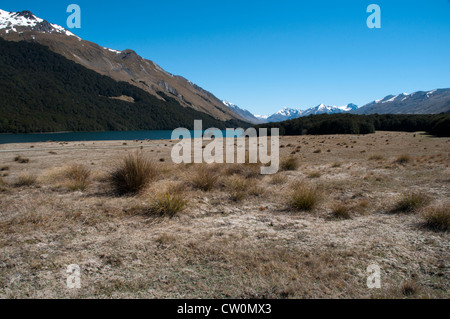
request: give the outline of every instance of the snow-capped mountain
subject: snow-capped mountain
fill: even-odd
[[[350,103],[350,104],[343,106],[329,106],[322,104],[319,105],[315,107],[309,109],[303,112],[302,115],[303,116],[322,114],[332,114],[349,112],[357,109],[358,107],[357,105]]]
[[[64,34],[68,36],[72,36],[78,38],[75,34],[58,25],[50,23],[43,19],[39,18],[29,11],[15,12],[8,12],[0,9],[0,29],[7,34],[11,32],[22,33],[25,31],[33,31],[47,33],[51,34],[54,33]]]
[[[48,47],[51,51],[85,67],[112,78],[117,81],[125,81],[146,91],[161,100],[165,100],[163,93],[177,100],[181,105],[210,115],[218,120],[225,121],[244,120],[238,113],[225,105],[214,95],[182,77],[169,73],[152,61],[143,58],[132,50],[125,50],[121,51],[109,49],[92,42],[85,41],[63,27],[56,24],[52,24],[28,11],[16,12],[8,12],[0,9],[0,37],[8,41],[31,41]]]
[[[279,111],[267,117],[267,121],[270,122],[278,122],[297,118],[301,116],[302,116],[303,111],[299,109],[295,109],[286,107]]]
[[[295,109],[286,107],[272,115],[268,116],[259,116],[259,118],[264,119],[268,122],[278,122],[301,117],[305,116],[323,114],[329,114],[344,113],[353,111],[359,108],[357,105],[351,103],[344,106],[329,106],[322,104],[312,108],[305,110]]]
[[[236,105],[225,100],[222,100],[223,104],[234,111],[237,114],[247,121],[253,124],[260,124],[268,122],[257,117],[247,110],[243,109]]]
[[[372,102],[350,113],[356,114],[376,114],[374,113],[383,114],[436,114],[450,111],[450,89],[437,89],[430,91],[420,91],[410,94],[404,93],[396,95],[389,95],[381,99]]]

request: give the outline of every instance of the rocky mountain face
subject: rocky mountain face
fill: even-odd
[[[358,109],[350,112],[356,114],[433,114],[446,113],[450,112],[450,89],[437,89],[427,92],[421,91],[410,94],[404,93],[397,95],[389,95],[382,99],[374,101]]]
[[[208,114],[219,120],[226,121],[235,119],[244,120],[234,110],[228,107],[212,94],[182,77],[168,73],[152,61],[143,58],[132,50],[118,51],[103,47],[91,42],[83,40],[71,32],[58,25],[52,24],[38,17],[27,11],[17,13],[0,10],[0,37],[10,41],[31,41],[47,46],[52,51],[87,68],[112,78],[118,81],[124,81],[132,84],[146,91],[159,99],[164,100],[162,92],[174,98],[183,106]]]

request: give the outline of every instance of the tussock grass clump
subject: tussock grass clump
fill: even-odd
[[[341,204],[336,205],[333,209],[332,214],[332,216],[338,219],[351,219],[351,210],[348,206],[341,203]]]
[[[169,190],[164,192],[163,192],[156,195],[151,204],[151,212],[158,214],[161,216],[171,218],[181,211],[186,207],[187,203],[185,199],[183,194],[179,192],[172,192]]]
[[[272,185],[278,185],[285,184],[287,181],[287,177],[283,175],[279,174],[276,174],[271,178],[270,183]]]
[[[371,155],[369,158],[370,161],[381,161],[385,159],[386,158],[382,155],[378,154],[373,154],[375,155]]]
[[[334,168],[339,168],[343,165],[342,164],[338,162],[334,162],[336,163],[333,163],[331,167]]]
[[[421,194],[411,193],[407,193],[409,194],[404,194],[401,199],[397,202],[391,211],[391,213],[412,213],[425,206],[430,202],[430,199],[426,196]]]
[[[25,164],[30,162],[30,160],[26,158],[24,158],[20,156],[16,156],[14,159],[14,161],[19,163],[21,164]]]
[[[297,159],[293,157],[288,157],[290,158],[283,159],[280,166],[283,171],[294,171],[298,169],[299,165],[298,161]]]
[[[255,178],[260,176],[260,164],[252,163],[244,163],[242,164],[231,164],[227,165],[225,170],[224,172],[226,176],[239,175],[240,175],[246,178]]]
[[[415,281],[411,280],[410,280],[403,282],[403,283],[400,290],[401,290],[401,292],[405,297],[409,297],[417,294],[419,289],[419,288]]]
[[[306,186],[301,183],[296,183],[292,185],[292,190],[289,201],[289,206],[297,211],[310,211],[314,209],[321,200],[321,194],[317,187]]]
[[[20,175],[17,180],[15,184],[16,187],[28,187],[33,186],[37,184],[37,177],[34,175]]]
[[[249,180],[237,175],[234,175],[227,180],[225,184],[226,187],[229,192],[231,200],[237,202],[242,201],[247,195],[250,189],[251,185]]]
[[[91,172],[88,168],[83,165],[77,164],[70,166],[64,175],[68,180],[67,186],[69,190],[76,191],[85,191],[88,186],[90,182],[89,180]]]
[[[157,174],[157,169],[152,161],[141,152],[137,152],[133,153],[130,153],[121,160],[110,174],[110,183],[114,191],[119,195],[136,194],[139,192],[149,184],[151,180],[155,178]]]
[[[410,156],[406,154],[401,154],[403,155],[398,156],[395,161],[395,163],[404,165],[405,164],[409,163],[410,161],[411,163],[411,158]]]
[[[321,173],[319,172],[312,172],[308,174],[308,177],[312,179],[316,178],[320,178],[321,177]]]
[[[448,231],[450,228],[450,204],[445,206],[437,207],[433,207],[427,210],[423,215],[424,220],[425,222],[425,226],[432,230],[441,231]]]
[[[215,166],[211,166],[206,164],[201,164],[196,170],[191,182],[194,187],[201,190],[205,192],[211,191],[217,184],[218,177],[218,173]]]

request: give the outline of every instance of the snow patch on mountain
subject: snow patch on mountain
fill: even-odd
[[[11,32],[15,32],[22,33],[20,29],[26,28],[34,31],[48,33],[57,33],[64,34],[68,36],[73,36],[79,39],[76,35],[61,26],[55,24],[51,24],[44,20],[36,16],[29,11],[15,12],[8,12],[0,9],[0,30],[4,29],[7,34]]]

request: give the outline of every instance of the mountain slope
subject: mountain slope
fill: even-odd
[[[36,43],[6,41],[0,38],[0,133],[14,133],[72,131],[144,130],[171,130],[178,127],[193,129],[194,119],[203,119],[205,127],[216,127],[223,130],[226,126],[241,126],[245,127],[246,123],[235,120],[224,122],[204,113],[182,106],[175,98],[158,91],[158,98],[126,82],[119,82],[90,70],[51,51],[46,47]]]
[[[125,81],[142,89],[162,100],[165,98],[158,92],[163,92],[169,95],[179,102],[182,106],[206,113],[222,121],[242,118],[231,109],[226,106],[212,94],[180,76],[176,76],[169,73],[152,61],[142,58],[135,52],[131,50],[118,51],[102,47],[94,43],[82,40],[69,31],[55,24],[51,24],[44,20],[37,17],[27,10],[16,14],[0,10],[0,37],[12,41],[19,41],[23,40],[36,42],[49,47],[52,51],[101,74],[106,75],[118,81]]]
[[[224,100],[223,103],[225,105],[231,109],[249,123],[256,124],[267,123],[264,120],[259,118],[254,115],[249,111],[244,109],[242,109],[238,106],[234,104]]]
[[[387,96],[383,99],[372,102],[352,112],[352,113],[357,114],[433,114],[445,113],[450,111],[450,89],[439,89],[427,92],[421,91],[410,94],[403,93],[395,96],[391,95]]]

